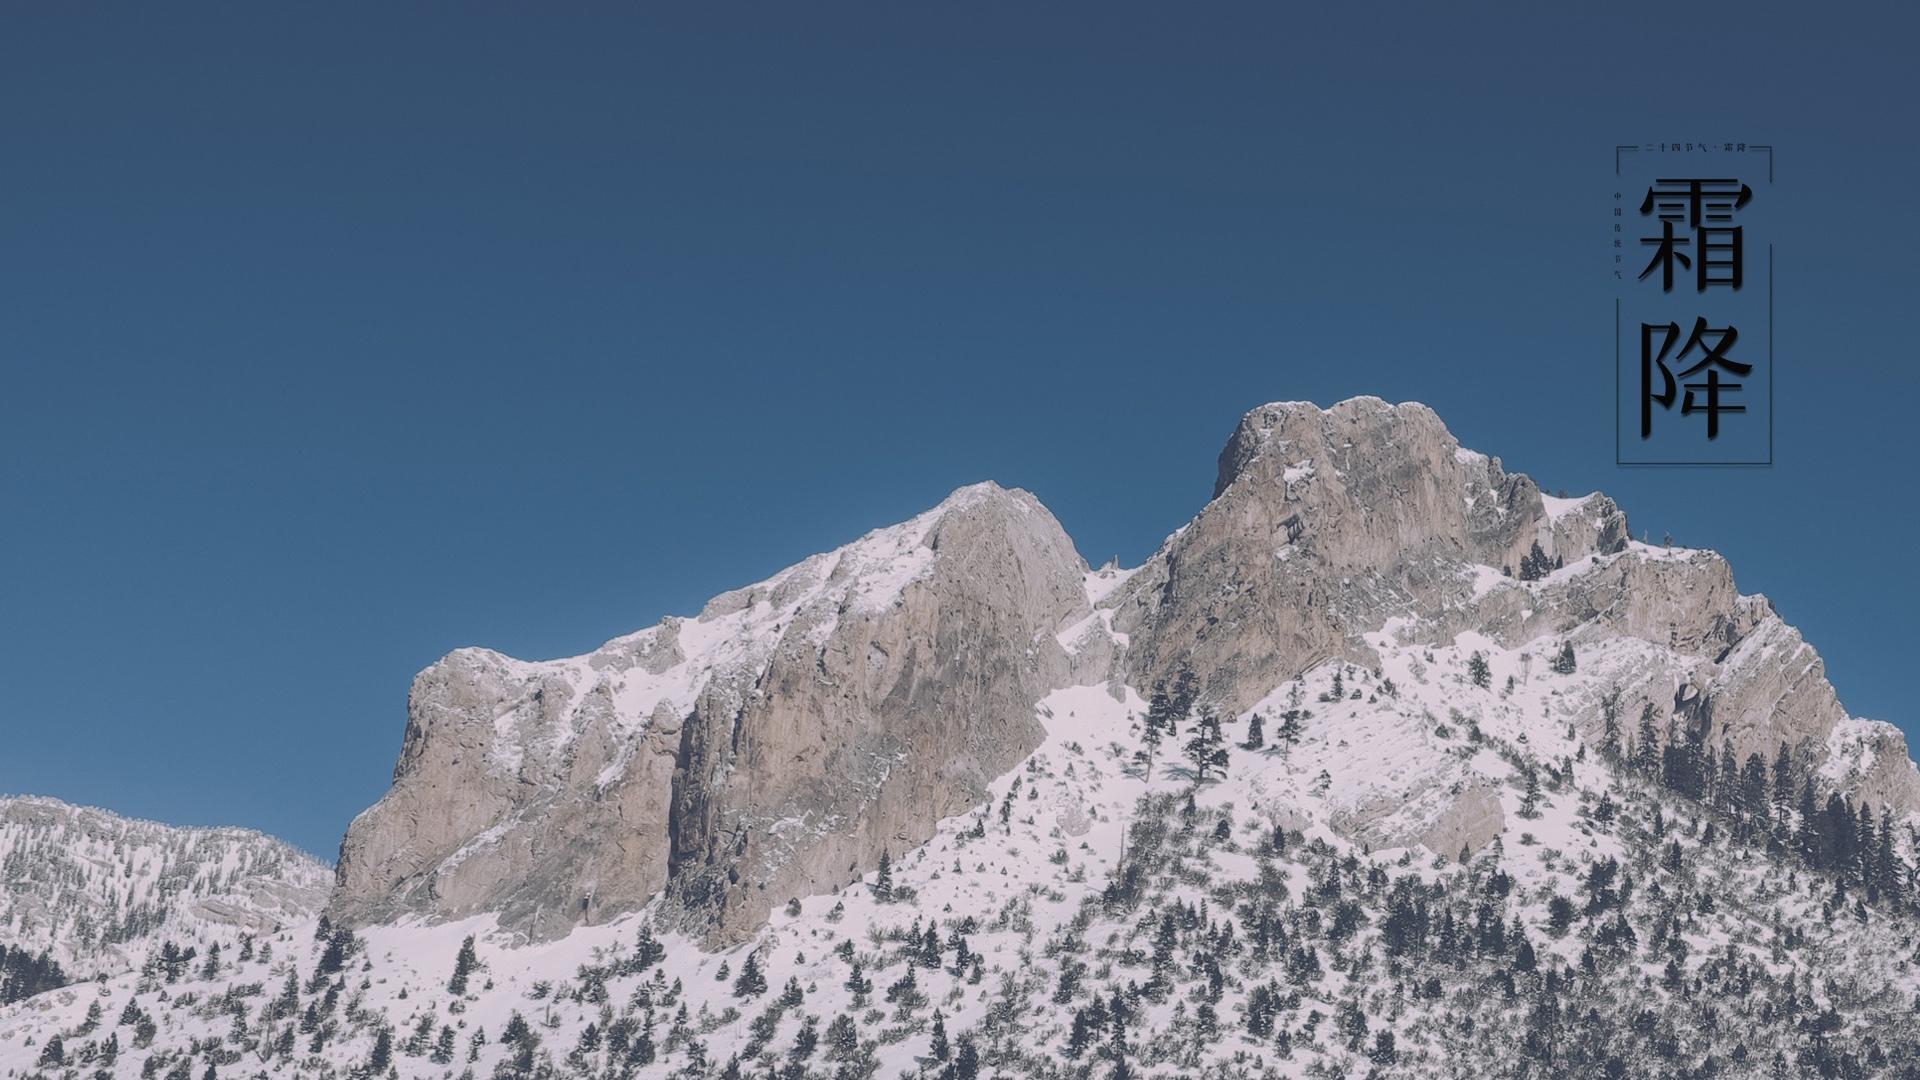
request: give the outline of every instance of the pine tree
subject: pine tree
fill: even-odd
[[[1203,706],[1199,711],[1197,722],[1184,749],[1185,755],[1194,767],[1194,776],[1197,783],[1204,783],[1211,774],[1224,775],[1228,766],[1229,758],[1217,713],[1212,708]]]
[[[859,1050],[858,1031],[851,1017],[843,1013],[838,1015],[829,1025],[826,1034],[828,1049],[826,1056],[830,1059],[839,1060],[851,1056]]]
[[[1554,567],[1554,561],[1548,557],[1536,539],[1532,544],[1529,552],[1521,558],[1519,578],[1523,581],[1534,581],[1546,576]]]
[[[1067,1043],[1064,1049],[1065,1056],[1072,1060],[1076,1060],[1088,1049],[1092,1036],[1092,1027],[1086,1009],[1075,1009],[1074,1011]]]
[[[634,962],[637,971],[644,971],[664,959],[666,951],[651,931],[651,923],[642,923],[637,935]]]
[[[1143,749],[1135,754],[1135,760],[1144,766],[1146,779],[1151,780],[1153,766],[1159,748],[1165,737],[1166,724],[1164,717],[1168,709],[1168,693],[1165,680],[1156,681],[1150,700],[1148,711],[1143,721],[1141,737]]]
[[[333,975],[343,970],[352,940],[350,932],[343,928],[338,928],[329,936],[327,946],[323,952],[316,970],[318,975]]]
[[[1369,1059],[1377,1065],[1388,1066],[1397,1063],[1396,1040],[1391,1030],[1383,1028],[1377,1032],[1372,1046],[1368,1053]]]
[[[1276,732],[1276,738],[1286,752],[1290,753],[1291,749],[1297,746],[1304,735],[1304,726],[1302,722],[1303,710],[1291,709],[1282,714],[1282,722]]]
[[[1602,755],[1607,761],[1616,763],[1620,760],[1621,748],[1621,733],[1618,721],[1619,705],[1621,694],[1619,687],[1615,686],[1609,688],[1601,699],[1603,726],[1601,749]]]
[[[1557,674],[1570,675],[1575,673],[1577,669],[1577,660],[1571,643],[1567,642],[1553,660],[1552,668]]]
[[[369,1069],[376,1073],[385,1071],[392,1062],[392,1037],[390,1029],[383,1027],[378,1031],[368,1062]]]
[[[980,1057],[971,1035],[963,1035],[959,1042],[958,1049],[949,1070],[952,1080],[977,1080],[979,1075]]]
[[[1525,775],[1525,788],[1519,810],[1520,817],[1531,819],[1539,817],[1538,804],[1541,797],[1541,790],[1537,770],[1529,767]]]
[[[1470,655],[1468,666],[1469,677],[1473,685],[1482,688],[1489,688],[1491,675],[1489,666],[1485,658],[1478,650]]]
[[[1806,864],[1815,868],[1823,868],[1823,847],[1819,817],[1812,778],[1808,777],[1803,783],[1798,805],[1797,822],[1794,836],[1796,849]]]
[[[878,866],[875,882],[871,888],[871,892],[876,901],[883,904],[890,903],[893,897],[892,863],[889,852],[883,851]]]
[[[850,975],[843,986],[858,999],[872,990],[872,981],[864,977],[862,965],[857,960],[852,963]]]
[[[464,996],[467,992],[469,976],[477,963],[474,937],[469,935],[464,940],[457,954],[453,973],[448,984],[448,993],[456,997]]]
[[[1260,713],[1256,712],[1250,716],[1246,735],[1242,745],[1242,749],[1253,750],[1261,750],[1265,745],[1263,729],[1263,721]]]
[[[410,1056],[420,1056],[427,1052],[433,1032],[434,1017],[432,1013],[426,1013],[421,1015],[411,1036],[402,1047],[403,1052]]]
[[[1900,892],[1899,862],[1893,832],[1893,820],[1889,809],[1884,803],[1880,809],[1879,828],[1875,850],[1875,877],[1879,890],[1884,896],[1897,897]]]
[[[1788,745],[1782,740],[1773,765],[1773,778],[1772,797],[1778,816],[1783,813],[1793,804],[1796,790],[1796,772]]]
[[[1159,746],[1165,740],[1178,737],[1179,725],[1187,719],[1197,693],[1197,678],[1190,665],[1182,664],[1171,689],[1164,679],[1156,681],[1149,703],[1149,709],[1143,723],[1142,739],[1145,749],[1135,754],[1135,759],[1144,765],[1147,779],[1151,779],[1152,770]]]
[[[929,1049],[929,1054],[934,1061],[946,1061],[950,1057],[951,1051],[944,1022],[944,1014],[937,1009],[933,1018]]]
[[[756,952],[749,951],[743,963],[738,976],[733,983],[733,995],[737,998],[756,997],[767,991],[767,983],[758,963]]]
[[[1640,716],[1634,762],[1636,769],[1644,774],[1652,774],[1659,760],[1659,747],[1653,720],[1654,710],[1653,703],[1649,702],[1644,705]]]

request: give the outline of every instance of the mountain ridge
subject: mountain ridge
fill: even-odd
[[[165,936],[189,943],[236,942],[241,935],[314,918],[325,899],[331,867],[285,842],[249,828],[172,826],[44,796],[0,796],[0,864],[5,870],[0,917],[0,944],[47,951],[74,976],[118,972],[151,941]]]
[[[385,919],[403,911],[451,918],[502,907],[534,937],[550,937],[665,895],[723,942],[749,932],[781,896],[828,891],[869,870],[884,850],[923,842],[939,815],[978,797],[992,771],[1032,751],[1039,733],[1020,717],[1047,692],[1080,683],[1147,688],[1189,663],[1201,671],[1203,698],[1235,714],[1327,658],[1376,665],[1367,634],[1406,613],[1436,642],[1469,627],[1515,641],[1550,631],[1596,639],[1625,633],[1673,649],[1674,711],[1697,712],[1712,700],[1736,752],[1772,751],[1782,741],[1814,767],[1843,723],[1872,759],[1835,780],[1908,812],[1920,807],[1920,784],[1898,730],[1863,728],[1841,708],[1812,651],[1762,597],[1742,597],[1719,555],[1674,553],[1633,542],[1624,512],[1604,493],[1558,499],[1489,455],[1463,448],[1429,407],[1362,396],[1327,407],[1280,401],[1248,410],[1220,452],[1214,496],[1140,566],[1097,580],[1057,522],[1031,494],[987,482],[963,487],[926,512],[712,599],[692,618],[671,617],[578,657],[529,663],[486,650],[457,650],[416,679],[394,790],[355,820],[342,846],[333,911],[337,918]],[[836,785],[882,785],[901,762],[939,795],[924,807],[897,795],[873,817]],[[956,734],[931,717],[976,683],[996,687]],[[991,657],[939,645],[938,634],[958,625]],[[1813,658],[1793,680],[1774,671],[1805,650]],[[603,824],[571,829],[560,803]],[[778,797],[728,799],[745,788],[778,790]],[[547,883],[537,896],[518,886],[531,876]],[[1538,581],[1519,581],[1538,552]],[[763,733],[781,751],[756,754]],[[851,825],[857,843],[829,833]],[[856,734],[893,730],[881,743]]]
[[[1361,398],[1328,408],[1279,402],[1249,411],[1222,453],[1215,496],[1138,567],[1091,569],[1033,496],[988,484],[580,657],[523,663],[489,650],[457,650],[416,678],[394,789],[349,828],[326,917],[271,929],[205,958],[154,938],[138,969],[0,1006],[0,1067],[24,1076],[261,1074],[275,1076],[581,1077],[816,1080],[1371,1077],[1920,1077],[1920,1040],[1908,1021],[1920,991],[1920,777],[1898,729],[1845,713],[1813,648],[1713,552],[1636,542],[1610,497],[1559,498],[1455,440],[1429,408]]]

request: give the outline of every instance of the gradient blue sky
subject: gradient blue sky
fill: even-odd
[[[936,502],[952,487],[986,477],[1037,492],[1092,560],[1140,561],[1207,498],[1218,449],[1242,411],[1265,400],[1372,394],[1431,403],[1464,441],[1555,488],[1608,490],[1640,529],[1729,553],[1744,591],[1764,591],[1821,649],[1848,708],[1913,728],[1915,388],[1916,186],[1914,16],[1680,4],[1548,16],[1544,6],[972,5],[688,5],[680,12],[524,5],[14,5],[0,35],[0,790],[44,793],[171,821],[258,826],[330,857],[346,821],[385,790],[413,672],[451,648],[479,643],[531,658],[575,653]],[[1745,140],[1778,146],[1778,466],[1765,470],[1620,470],[1613,465],[1611,295],[1604,262],[1613,143],[1666,139]]]

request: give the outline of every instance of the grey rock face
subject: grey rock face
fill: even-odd
[[[1248,412],[1221,454],[1213,500],[1103,604],[1128,643],[1120,663],[1127,682],[1144,689],[1189,662],[1202,677],[1206,695],[1225,709],[1243,710],[1285,681],[1331,657],[1371,666],[1377,659],[1362,637],[1397,618],[1402,636],[1444,645],[1465,630],[1486,634],[1510,648],[1547,636],[1581,643],[1625,636],[1652,643],[1669,659],[1639,674],[1625,696],[1631,720],[1644,700],[1687,724],[1705,724],[1711,744],[1771,758],[1782,742],[1843,792],[1908,811],[1920,810],[1920,780],[1897,728],[1847,718],[1812,651],[1761,597],[1741,597],[1726,562],[1710,552],[1670,551],[1632,544],[1625,516],[1604,494],[1573,500],[1544,496],[1528,477],[1505,472],[1498,459],[1463,449],[1425,406],[1356,398],[1324,410],[1307,403],[1275,403]],[[1393,836],[1376,829],[1392,808],[1375,807],[1344,824],[1371,842],[1449,843],[1463,838],[1471,847],[1497,830],[1499,810],[1482,792],[1414,793],[1452,803],[1430,818],[1432,835]],[[1535,544],[1562,569],[1532,584],[1509,578]],[[1586,722],[1595,736],[1602,720],[1596,707]]]
[[[988,780],[1018,763],[1042,737],[1032,707],[1046,692],[1078,681],[1087,667],[1056,640],[1060,630],[1089,616],[1082,561],[1054,519],[1028,494],[988,485],[965,488],[927,514],[791,568],[767,582],[718,597],[694,620],[673,619],[577,659],[525,664],[481,649],[455,652],[418,676],[410,696],[407,732],[391,792],[352,824],[342,846],[333,912],[348,919],[380,919],[410,912],[450,918],[487,910],[541,938],[639,906],[662,891],[688,924],[726,937],[758,925],[773,904],[836,887],[931,835],[934,823],[981,800]]]
[[[530,664],[481,649],[454,652],[416,678],[393,789],[352,825],[342,845],[333,914],[353,920],[498,912],[504,924],[547,938],[664,897],[663,912],[724,942],[752,930],[775,903],[835,888],[927,839],[938,820],[978,804],[990,779],[1016,765],[1040,742],[1034,703],[1061,686],[1125,683],[1142,692],[1191,663],[1212,706],[1239,714],[1326,659],[1377,666],[1367,635],[1443,647],[1471,631],[1510,649],[1632,641],[1615,676],[1629,722],[1645,702],[1742,754],[1772,755],[1782,742],[1836,789],[1905,811],[1920,810],[1920,780],[1897,729],[1847,717],[1813,652],[1762,597],[1740,596],[1728,565],[1715,554],[1634,544],[1623,512],[1604,495],[1556,499],[1486,455],[1463,449],[1427,407],[1360,397],[1329,408],[1282,402],[1249,411],[1220,455],[1213,498],[1139,569],[1090,574],[1055,520],[1027,493],[976,485],[925,514],[711,601],[696,619],[672,619],[577,658]],[[1479,846],[1501,829],[1501,802],[1443,756],[1409,771],[1406,790],[1350,806],[1332,826],[1378,845],[1417,843],[1444,854]],[[1588,701],[1570,721],[1596,736],[1600,709]],[[1536,545],[1551,572],[1519,580]]]
[[[1116,629],[1129,635],[1126,670],[1136,686],[1147,686],[1187,661],[1204,677],[1207,696],[1235,711],[1249,706],[1275,685],[1331,656],[1368,664],[1374,658],[1359,637],[1394,614],[1440,610],[1460,596],[1459,569],[1465,565],[1516,566],[1537,541],[1548,554],[1569,562],[1626,544],[1625,517],[1604,497],[1577,513],[1552,514],[1530,478],[1505,473],[1498,460],[1462,449],[1430,408],[1357,397],[1326,410],[1298,402],[1266,405],[1247,414],[1221,454],[1214,498],[1112,598]]]

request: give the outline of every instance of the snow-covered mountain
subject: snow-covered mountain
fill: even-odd
[[[1605,495],[1558,499],[1454,440],[1430,409],[1360,398],[1327,409],[1282,402],[1249,412],[1221,455],[1213,499],[1139,568],[1090,571],[1037,500],[987,484],[963,490],[931,511],[576,659],[533,663],[464,649],[416,679],[393,790],[348,829],[328,920],[284,926],[212,958],[161,939],[140,969],[0,1008],[0,1068],[16,1074],[767,1077],[1920,1076],[1920,885],[1915,874],[1920,778],[1898,729],[1844,713],[1812,648],[1712,552],[1645,544]]]
[[[0,797],[0,947],[49,954],[71,978],[117,973],[138,965],[155,943],[168,938],[200,947],[315,919],[327,897],[331,872],[325,864],[271,837],[238,828],[184,828],[125,818],[106,811],[39,797]]]

